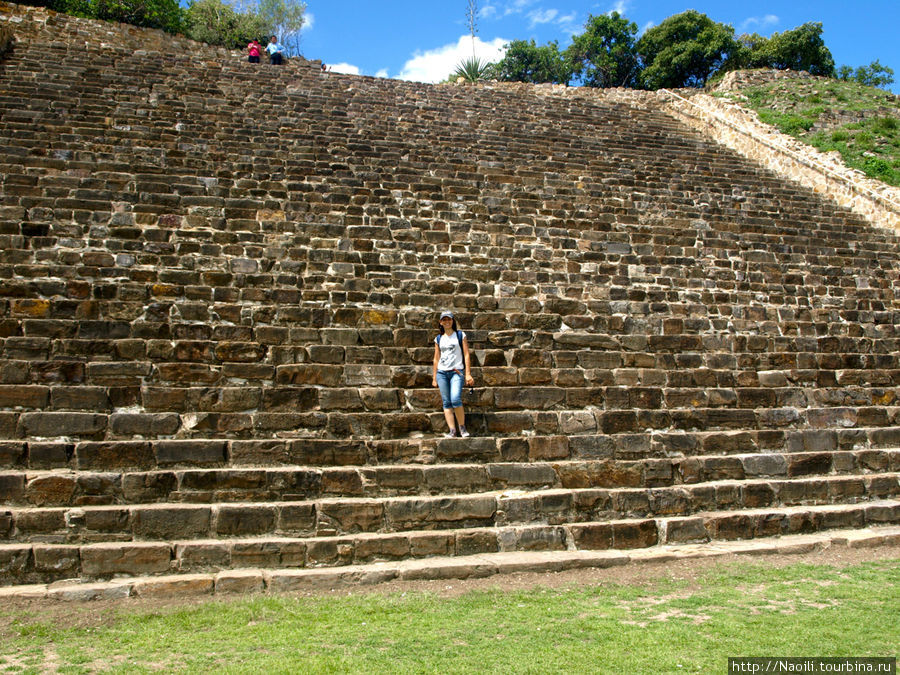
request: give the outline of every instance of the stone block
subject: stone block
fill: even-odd
[[[215,509],[215,532],[220,535],[231,536],[248,536],[266,534],[274,531],[278,515],[277,507],[265,505],[218,505]]]
[[[547,465],[541,464],[534,465],[514,463],[500,463],[487,466],[487,472],[490,479],[497,487],[508,488],[525,488],[552,487],[561,481],[556,472],[561,471],[561,467],[556,469]]]
[[[7,584],[11,582],[15,582],[25,576],[32,562],[32,546],[29,544],[0,544],[0,582]]]
[[[91,577],[107,577],[119,574],[133,576],[145,574],[161,574],[170,570],[172,562],[172,550],[169,544],[137,543],[123,543],[119,544],[105,543],[85,546],[81,548],[82,574]]]
[[[141,503],[165,501],[169,501],[171,493],[177,489],[177,480],[174,472],[163,471],[165,472],[138,473],[126,474],[122,476],[122,493],[127,502],[134,503]]]
[[[25,499],[25,475],[21,473],[6,473],[0,475],[0,504],[9,505],[23,502]],[[0,533],[2,533],[2,528],[0,528]]]
[[[665,532],[665,541],[662,543],[671,544],[702,543],[708,542],[709,537],[702,518],[696,517],[690,517],[686,518],[674,518],[666,521]]]
[[[25,537],[56,534],[66,531],[67,527],[65,511],[59,510],[27,509],[13,512],[13,527],[18,536]]]
[[[576,548],[580,550],[605,550],[613,548],[613,526],[609,523],[589,523],[569,526],[569,530],[574,540]]]
[[[136,536],[145,539],[190,539],[208,536],[211,530],[211,508],[207,506],[155,506],[135,509],[133,515],[133,531]]]
[[[225,570],[216,574],[214,581],[214,590],[215,594],[226,593],[246,594],[263,592],[265,589],[264,577],[261,571],[255,570]]]
[[[96,437],[102,435],[107,426],[107,416],[101,414],[70,412],[25,412],[19,417],[19,427],[23,436],[48,438],[69,436],[82,437]]]
[[[487,553],[496,553],[499,549],[499,545],[496,532],[489,530],[478,530],[476,531],[459,532],[456,534],[455,547],[455,554],[458,556],[463,556]]]
[[[0,385],[0,408],[13,409],[44,409],[48,407],[50,388],[45,386],[29,385]]]
[[[322,410],[362,410],[364,406],[358,389],[355,388],[351,389],[323,389],[319,394],[319,405]]]
[[[529,461],[545,461],[557,459],[569,459],[569,439],[565,436],[540,436],[528,438],[529,448]]]
[[[514,550],[525,551],[559,551],[566,550],[566,533],[563,527],[554,527],[538,526],[536,527],[521,527],[514,530],[516,542]]]
[[[26,444],[23,442],[6,442],[0,441],[0,468],[8,469],[15,468],[24,467],[28,457]]]
[[[398,390],[394,389],[372,388],[362,388],[358,390],[364,406],[368,410],[378,411],[379,410],[397,410],[400,406],[400,398]]]
[[[345,534],[363,532],[374,532],[384,528],[384,505],[377,501],[361,501],[333,502],[325,501],[319,503],[317,509],[317,535]]]
[[[181,598],[213,594],[214,588],[214,580],[212,576],[200,574],[180,575],[149,579],[141,579],[133,581],[132,592],[134,596],[148,598]]]
[[[178,570],[183,572],[207,570],[216,570],[229,567],[231,563],[231,543],[226,541],[194,541],[176,544],[174,552],[176,566]]]
[[[108,391],[105,387],[77,386],[51,387],[50,407],[55,410],[83,410],[95,412],[104,412],[110,410],[111,406]]]
[[[79,470],[146,469],[156,466],[156,459],[153,447],[149,442],[88,442],[78,443],[75,447],[75,461]]]
[[[36,506],[64,506],[70,504],[76,488],[76,477],[74,473],[69,475],[43,475],[29,480],[25,488],[25,492],[28,502]]]
[[[361,474],[357,469],[325,469],[321,475],[321,487],[323,494],[327,494],[341,496],[359,496],[363,495],[365,491]]]
[[[278,541],[236,541],[231,544],[231,562],[234,567],[255,568],[276,568],[281,566],[281,554],[282,542]]]
[[[110,416],[110,430],[114,435],[122,437],[140,436],[145,437],[170,436],[176,433],[181,425],[181,417],[176,413],[116,413]]]
[[[614,457],[615,451],[615,444],[614,440],[606,436],[598,435],[588,435],[586,436],[575,436],[569,438],[569,446],[571,457],[581,459],[601,459]]]
[[[787,475],[787,461],[784,455],[776,454],[757,454],[741,457],[744,472],[747,477],[770,477],[783,476]]]
[[[831,453],[817,453],[813,454],[792,455],[787,457],[787,473],[790,477],[814,475],[821,475],[830,473],[832,469],[832,457]]]
[[[329,387],[336,387],[341,383],[343,375],[343,367],[338,365],[308,364],[279,365],[276,369],[275,382],[280,385],[311,385]]]
[[[382,560],[397,560],[409,557],[410,553],[410,542],[408,537],[404,535],[386,536],[381,535],[372,537],[364,536],[357,538],[354,554],[354,562],[368,562]]]
[[[227,448],[225,442],[208,440],[188,441],[164,440],[153,443],[157,462],[160,466],[171,465],[213,466],[225,463],[227,459]]]
[[[80,572],[81,560],[79,546],[60,546],[35,544],[33,550],[35,571],[42,575],[47,575],[56,579],[77,577]]]

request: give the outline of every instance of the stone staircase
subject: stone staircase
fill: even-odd
[[[36,8],[0,4],[0,20],[16,34],[0,76],[0,585],[341,566],[510,552],[613,551],[897,525],[900,521],[898,237],[720,148],[667,116],[646,97],[629,102],[501,87],[441,87],[322,73],[315,62],[253,67],[239,54],[124,26],[79,20]],[[437,312],[453,307],[472,344],[476,389],[464,397],[472,439],[444,439],[439,397],[429,385]]]

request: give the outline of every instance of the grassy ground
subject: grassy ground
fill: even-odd
[[[726,95],[757,112],[763,121],[776,127],[783,133],[796,137],[824,152],[838,151],[847,165],[862,171],[867,175],[894,186],[900,186],[900,99],[883,90],[838,80],[806,79],[785,79]],[[842,112],[861,113],[864,119],[848,120]]]
[[[476,591],[454,596],[422,592],[315,597],[265,597],[143,609],[128,605],[82,604],[83,611],[98,614],[74,622],[41,611],[40,606],[24,612],[0,608],[6,627],[0,634],[0,673],[37,672],[248,672],[566,672],[645,673],[726,672],[728,656],[896,656],[900,637],[900,560],[890,558],[839,567],[796,563],[779,569],[763,563],[716,564],[689,578],[658,578],[636,583]]]

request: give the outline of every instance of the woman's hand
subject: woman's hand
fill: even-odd
[[[474,378],[469,374],[467,374],[465,380],[466,386],[471,387],[475,386],[474,385]]]
[[[438,387],[438,383],[437,382],[436,377],[433,377],[432,382],[432,387]]]

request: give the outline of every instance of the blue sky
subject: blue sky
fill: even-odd
[[[478,0],[477,55],[494,61],[502,55],[503,45],[514,39],[534,39],[539,45],[555,39],[562,49],[570,43],[573,34],[581,33],[588,16],[617,10],[643,30],[689,8],[705,13],[713,20],[732,25],[737,33],[756,32],[766,36],[794,28],[808,21],[822,21],[825,41],[838,65],[865,66],[875,59],[895,70],[895,79],[900,81],[900,2],[896,0],[826,0],[811,2],[757,0],[751,3],[717,0],[690,0],[686,3],[666,0],[620,0],[598,2],[593,0]],[[336,70],[359,74],[432,82],[443,80],[461,59],[472,54],[472,45],[466,22],[467,0],[306,0],[309,23],[302,35],[301,48],[306,58],[323,60]],[[893,91],[900,94],[900,84],[894,82]]]

